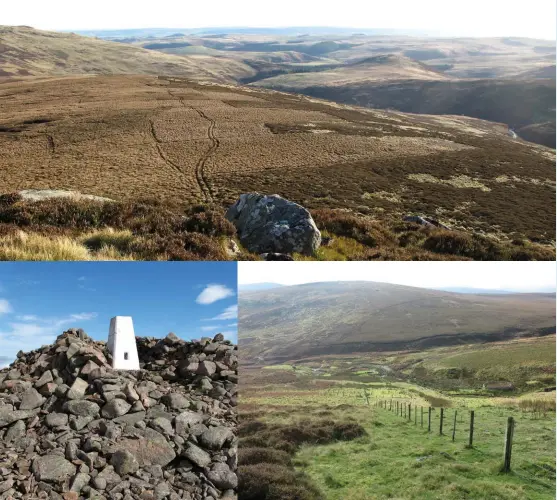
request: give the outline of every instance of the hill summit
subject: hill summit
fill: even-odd
[[[94,342],[82,330],[70,329],[59,336],[53,344],[28,353],[19,352],[16,361],[0,372],[0,488],[3,498],[47,498],[52,499],[105,498],[150,499],[177,498],[235,498],[236,478],[236,404],[237,364],[236,347],[219,335],[199,341],[186,342],[171,333],[165,339],[137,338],[141,371],[116,371],[111,368],[110,355],[105,342]]]

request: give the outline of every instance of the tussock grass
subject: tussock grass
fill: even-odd
[[[96,260],[100,261],[113,260],[134,260],[133,255],[125,252],[113,244],[104,243],[95,250],[91,250],[79,239],[75,239],[65,236],[58,236],[50,237],[39,234],[29,233],[18,231],[11,234],[0,236],[0,260],[7,261],[87,261]],[[93,240],[100,241],[104,235],[95,233],[83,237],[84,241]]]

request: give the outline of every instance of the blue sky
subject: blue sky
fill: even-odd
[[[164,337],[171,331],[186,340],[223,332],[227,338],[237,341],[237,266],[235,262],[149,262],[141,263],[103,262],[81,263],[40,263],[0,262],[0,366],[13,359],[20,349],[26,352],[50,343],[63,331],[72,327],[81,327],[96,340],[107,340],[110,318],[117,315],[132,316],[136,336]]]

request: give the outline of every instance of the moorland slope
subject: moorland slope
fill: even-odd
[[[306,356],[355,353],[379,350],[383,351],[493,341],[517,337],[555,333],[555,294],[507,294],[501,295],[461,294],[382,283],[366,282],[332,282],[328,283],[314,283],[241,293],[240,310],[242,355],[248,360],[268,363],[274,361],[291,360]]]
[[[0,77],[55,76],[109,74],[139,74],[184,76],[196,80],[233,83],[239,78],[248,77],[254,73],[252,68],[233,59],[216,58],[209,55],[181,57],[130,45],[81,36],[71,33],[62,33],[38,30],[23,26],[0,26]]]

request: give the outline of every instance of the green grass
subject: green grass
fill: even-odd
[[[453,411],[446,411],[444,436],[439,436],[439,411],[434,412],[431,434],[427,432],[427,425],[421,429],[419,414],[417,426],[386,410],[362,406],[351,409],[350,415],[364,427],[368,435],[349,442],[339,442],[322,446],[306,446],[296,455],[298,466],[320,486],[327,499],[378,499],[382,498],[427,499],[511,499],[515,498],[542,499],[554,498],[554,473],[544,469],[544,465],[555,468],[554,451],[555,447],[554,418],[535,420],[523,418],[519,412],[486,407],[476,412],[475,445],[473,449],[467,449],[468,412],[464,413],[461,421],[457,414],[457,430],[455,442],[451,441]],[[499,474],[502,457],[505,421],[510,414],[517,417],[513,454],[513,473]],[[345,409],[333,413],[347,415]]]
[[[450,396],[444,392],[407,382],[358,382],[342,380],[322,380],[303,377],[297,383],[264,385],[256,388],[247,383],[243,391],[240,408],[246,412],[243,422],[254,418],[265,423],[298,426],[303,419],[327,419],[336,422],[357,423],[363,427],[367,434],[353,440],[317,445],[303,445],[293,458],[294,465],[300,474],[311,479],[327,500],[408,499],[530,499],[537,500],[554,498],[555,484],[555,412],[550,410],[545,416],[519,410],[519,398]],[[411,403],[413,408],[424,406],[424,428],[420,424],[420,411],[415,425],[413,412],[411,422],[386,409],[374,407],[375,400],[391,400]],[[513,416],[516,422],[511,473],[501,474],[505,426],[508,416]],[[427,433],[427,406],[446,401],[443,436],[439,435],[440,410],[436,408],[432,413],[432,433]],[[467,448],[470,409],[475,411],[474,448]],[[457,415],[455,442],[451,440],[454,411]],[[554,393],[534,393],[538,398],[554,399]],[[257,417],[249,415],[250,408],[257,412]]]
[[[540,339],[535,343],[529,343],[527,346],[522,343],[510,344],[503,344],[492,346],[482,346],[469,352],[446,357],[438,362],[442,365],[446,366],[478,370],[492,367],[495,365],[502,366],[509,368],[514,365],[526,363],[530,365],[546,365],[554,364],[556,359],[554,338],[548,338],[546,339]]]

